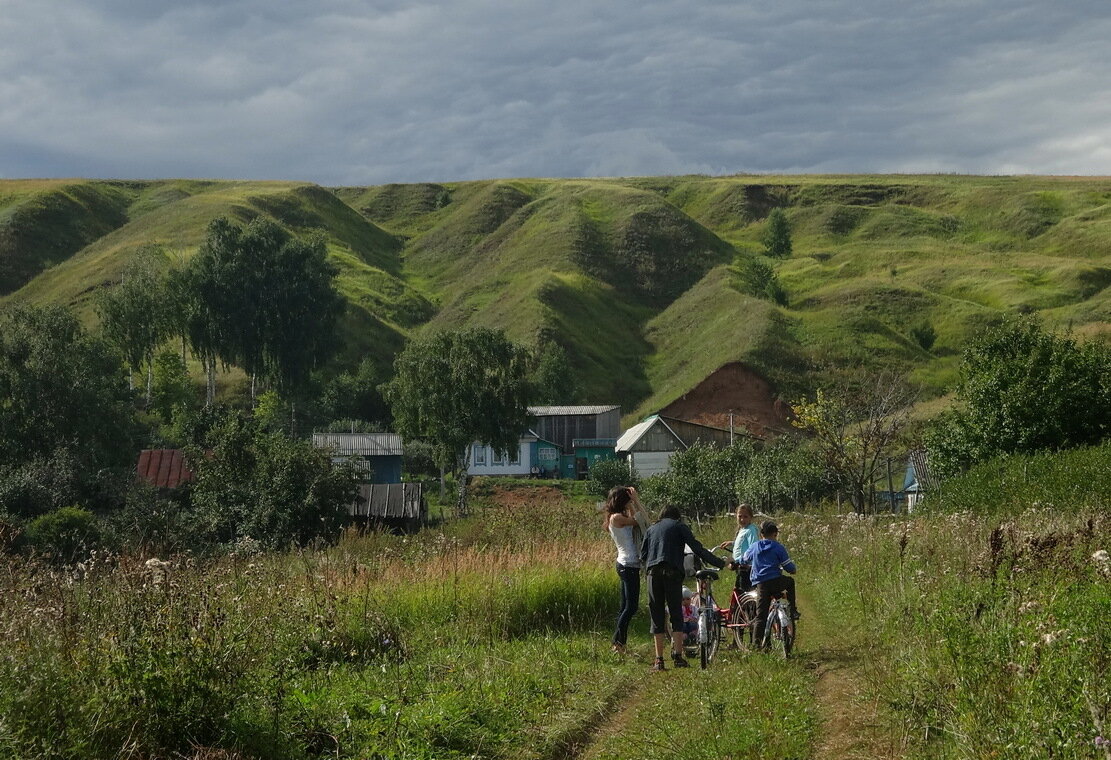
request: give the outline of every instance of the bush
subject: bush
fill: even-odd
[[[267,548],[278,548],[291,543],[302,545],[319,538],[336,538],[355,494],[355,478],[351,468],[333,465],[329,456],[306,442],[263,430],[253,417],[233,412],[209,430],[204,451],[197,447],[190,449],[190,460],[196,468],[196,479],[192,493],[192,512],[199,535],[210,543],[233,543],[244,537],[251,537]]]
[[[783,436],[758,449],[754,449],[746,467],[741,472],[737,480],[737,499],[767,509],[793,509],[798,501],[817,501],[828,489],[826,474],[821,466],[819,457],[800,440],[789,436]]]
[[[403,457],[403,470],[408,476],[427,477],[434,478],[440,475],[439,460],[435,447],[431,444],[420,440],[409,440],[405,441]]]
[[[746,439],[741,439],[725,449],[698,443],[672,457],[669,471],[647,478],[644,484],[643,501],[658,509],[668,504],[678,507],[688,516],[705,516],[718,514],[736,507],[738,483],[753,454],[752,444]]]
[[[940,492],[928,495],[922,506],[928,511],[967,512],[1014,515],[1029,508],[1050,508],[1056,513],[1067,514],[1086,509],[1106,509],[1111,503],[1111,442],[1100,446],[1079,448],[1062,452],[1045,452],[1023,455],[1006,455],[975,465],[966,472],[945,482]]]
[[[931,454],[931,463],[939,476],[946,477],[1000,454],[1023,453],[1098,443],[1111,431],[1111,346],[1093,341],[1081,346],[1068,337],[1045,332],[1035,318],[1011,319],[977,337],[964,352],[957,395],[960,408],[937,418],[926,435]]]
[[[596,461],[590,467],[588,480],[590,492],[600,498],[605,498],[611,489],[620,485],[629,485],[640,488],[640,479],[627,460],[615,459]]]
[[[773,268],[765,261],[757,257],[749,256],[739,258],[736,264],[740,281],[740,289],[744,292],[755,297],[769,300],[780,305],[785,305],[787,300],[785,292],[780,284]]]
[[[40,555],[48,556],[55,561],[62,563],[71,563],[86,559],[92,550],[101,545],[101,532],[96,517],[89,511],[76,507],[64,507],[32,520],[26,527],[25,534],[28,549]]]

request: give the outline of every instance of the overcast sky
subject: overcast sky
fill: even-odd
[[[297,179],[332,185],[513,177],[555,177],[757,172],[911,172],[1111,174],[1111,4],[1105,0],[919,0],[683,0],[499,0],[0,0],[0,177],[198,177]]]

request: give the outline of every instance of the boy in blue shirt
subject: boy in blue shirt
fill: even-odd
[[[772,598],[784,590],[795,616],[795,620],[799,617],[795,594],[795,583],[793,578],[783,575],[780,569],[792,574],[798,569],[788,555],[785,547],[776,540],[778,533],[778,526],[773,521],[765,521],[761,526],[760,531],[762,538],[745,552],[742,561],[751,565],[750,580],[758,590],[757,622],[755,632],[755,642],[762,642]]]

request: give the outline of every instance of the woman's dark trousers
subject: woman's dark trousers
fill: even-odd
[[[617,562],[616,569],[620,580],[621,598],[621,605],[612,642],[616,645],[625,646],[627,639],[627,633],[630,621],[635,614],[639,603],[640,581],[640,567],[627,567]]]

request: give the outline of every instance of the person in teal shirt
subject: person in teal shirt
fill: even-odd
[[[737,508],[736,517],[738,528],[738,532],[733,542],[723,542],[718,548],[732,551],[733,561],[731,568],[737,571],[735,584],[739,591],[744,592],[751,590],[752,586],[750,578],[750,565],[742,561],[745,553],[748,549],[759,541],[759,535],[757,527],[753,521],[753,512],[750,506],[742,502]]]

